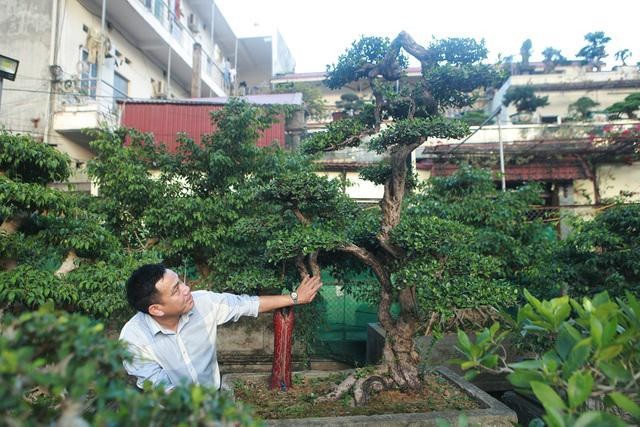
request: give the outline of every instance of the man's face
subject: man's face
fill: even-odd
[[[185,283],[180,280],[178,275],[174,271],[167,269],[164,274],[161,280],[156,283],[156,288],[159,294],[159,301],[156,305],[163,312],[165,316],[172,316],[185,314],[191,310],[194,304],[190,289]]]

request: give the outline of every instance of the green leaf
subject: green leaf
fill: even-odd
[[[611,392],[608,396],[617,406],[632,415],[636,420],[640,420],[640,406],[625,395],[619,392]]]
[[[529,389],[532,381],[542,381],[544,380],[542,376],[539,372],[535,371],[516,371],[510,374],[506,377],[512,385],[517,388],[524,389]]]
[[[566,362],[562,368],[565,376],[569,376],[574,371],[582,367],[586,362],[589,358],[591,351],[591,338],[585,338],[577,343],[573,348]]]
[[[462,330],[458,330],[457,335],[458,339],[458,343],[465,354],[469,354],[471,350],[471,343],[467,334]]]
[[[546,409],[551,409],[562,410],[567,409],[565,402],[559,396],[551,387],[546,384],[536,381],[531,382],[531,387],[534,393]]]
[[[606,361],[614,358],[622,352],[624,348],[622,345],[613,345],[606,347],[597,352],[596,359],[602,361]]]
[[[561,412],[554,408],[549,407],[549,408],[545,407],[546,413],[543,418],[549,427],[565,427],[566,424],[562,415]]]
[[[597,367],[607,376],[610,381],[614,383],[620,381],[627,381],[631,379],[631,373],[619,362],[600,362]]]
[[[590,373],[583,373],[576,370],[569,379],[567,392],[569,405],[573,410],[583,404],[591,394],[594,381]]]
[[[531,370],[537,370],[541,368],[542,366],[542,361],[538,359],[534,359],[536,360],[528,360],[520,362],[510,363],[508,366],[513,369],[518,370],[518,369]]]
[[[603,327],[601,322],[592,314],[590,318],[590,330],[591,336],[596,347],[597,348],[601,347],[602,343]]]

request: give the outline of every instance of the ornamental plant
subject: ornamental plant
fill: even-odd
[[[531,86],[512,86],[507,91],[502,102],[504,106],[514,105],[518,113],[526,112],[533,113],[540,107],[548,105],[548,96],[540,97],[535,95],[535,89]]]
[[[123,295],[123,283],[136,264],[145,259],[157,259],[157,255],[152,253],[127,252],[106,225],[105,218],[84,209],[85,199],[77,194],[47,187],[51,181],[63,181],[69,177],[68,157],[54,148],[23,135],[1,131],[0,136],[0,214],[0,303],[5,311],[16,313],[36,309],[50,299],[59,307],[72,311],[77,311],[114,322],[130,313]]]
[[[288,198],[286,210],[300,222],[289,236],[299,236],[296,243],[307,255],[307,269],[318,269],[324,254],[347,257],[364,265],[373,273],[379,284],[378,317],[387,337],[384,350],[384,363],[371,375],[363,379],[348,378],[330,398],[336,398],[346,392],[355,384],[354,396],[366,396],[359,392],[367,383],[385,387],[416,388],[421,386],[418,368],[418,355],[414,348],[413,339],[424,313],[417,297],[426,288],[442,289],[448,284],[443,280],[425,282],[428,272],[417,269],[422,260],[426,264],[437,263],[439,254],[425,248],[432,242],[447,238],[448,231],[455,231],[455,236],[466,237],[470,232],[466,227],[430,218],[419,224],[423,229],[402,225],[408,204],[405,196],[414,188],[415,181],[408,165],[410,153],[430,138],[461,138],[468,134],[468,126],[463,122],[445,117],[443,113],[447,107],[463,108],[474,102],[477,89],[498,84],[501,76],[493,67],[482,63],[487,51],[483,44],[470,39],[435,40],[425,48],[403,32],[393,40],[375,37],[364,37],[356,42],[328,68],[326,84],[334,89],[365,78],[372,88],[375,102],[366,106],[361,113],[328,125],[326,132],[315,133],[303,142],[303,152],[313,154],[353,147],[362,146],[379,154],[383,160],[362,171],[361,177],[384,186],[385,192],[378,208],[362,209],[334,197],[322,210],[305,212],[305,206],[319,206],[319,194],[312,192],[304,193],[305,187],[299,186],[300,195]],[[407,61],[405,53],[418,59],[422,67],[422,80],[412,85],[406,84],[403,76]],[[473,268],[490,270],[477,275],[491,289],[495,264],[487,257],[479,257]],[[399,302],[400,314],[394,317],[391,312],[392,302]],[[424,249],[417,247],[424,233],[429,237]],[[401,91],[395,91],[396,81],[400,81]],[[412,231],[419,236],[412,240],[409,235]],[[293,251],[279,255],[294,257]],[[282,243],[292,242],[283,235]]]
[[[290,155],[275,147],[260,148],[255,144],[260,132],[282,116],[280,110],[254,105],[232,98],[224,108],[212,114],[215,132],[196,141],[180,135],[176,153],[168,152],[147,135],[139,134],[135,130],[101,131],[91,144],[97,155],[90,163],[90,172],[101,185],[100,196],[88,204],[93,212],[104,218],[123,244],[136,251],[156,250],[167,265],[182,273],[184,267],[194,265],[197,272],[192,283],[198,288],[247,294],[288,292],[299,283],[301,271],[296,265],[296,260],[307,255],[313,247],[274,245],[280,235],[287,233],[295,216],[286,214],[286,199],[306,185],[308,190],[316,189],[317,197],[325,198],[340,193],[340,187],[312,173],[310,161],[299,156]],[[274,385],[285,388],[291,387],[291,341],[293,330],[293,309],[274,312],[277,339],[281,339],[280,331],[290,334],[282,339],[284,346],[277,346],[274,361]],[[302,336],[309,341],[311,328],[301,324]],[[271,187],[284,193],[267,196]],[[294,254],[290,257],[279,257],[281,253],[290,250]],[[319,274],[319,271],[304,270],[305,274]],[[310,319],[307,324],[318,325],[317,319]],[[275,182],[286,183],[287,187],[276,187]],[[306,200],[307,208],[314,203]]]
[[[567,273],[568,293],[573,296],[592,296],[605,290],[613,297],[623,297],[627,291],[636,295],[640,294],[640,204],[617,204],[603,211],[591,220],[576,220],[573,232],[564,243],[559,255],[566,266]]]
[[[516,319],[503,328],[498,322],[483,331],[472,341],[464,331],[458,331],[458,349],[464,357],[456,362],[467,372],[466,377],[471,378],[480,372],[507,373],[507,378],[519,392],[535,396],[545,409],[544,421],[551,427],[578,426],[626,425],[633,420],[637,423],[640,419],[640,302],[633,293],[627,292],[624,297],[613,300],[605,291],[592,298],[585,297],[580,301],[567,296],[541,301],[525,291],[527,303],[519,309]],[[526,339],[536,338],[548,344],[545,351],[530,359],[512,363],[507,362],[503,344],[510,332],[522,334]]]
[[[171,393],[149,387],[142,393],[127,381],[122,370],[122,360],[130,357],[119,341],[107,337],[103,324],[83,316],[54,310],[50,301],[36,311],[24,313],[18,317],[5,316],[0,331],[0,414],[4,424],[29,426],[48,425],[94,425],[99,426],[122,425],[140,426],[157,425],[208,425],[212,424],[254,426],[259,425],[248,410],[225,394],[198,386],[178,386]]]

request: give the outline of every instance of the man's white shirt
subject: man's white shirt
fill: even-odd
[[[193,383],[220,388],[220,376],[216,352],[217,326],[232,321],[236,321],[243,316],[257,317],[259,308],[259,298],[255,296],[237,295],[204,291],[192,291],[194,305],[190,312],[182,315],[176,332],[162,328],[149,314],[139,312],[126,323],[121,332],[120,339],[126,342],[134,358],[129,362],[124,362],[124,366],[129,375],[137,377],[137,384],[141,389],[145,380],[151,381],[154,385],[163,384],[165,388],[170,389],[182,383]]]

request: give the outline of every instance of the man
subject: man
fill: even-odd
[[[131,306],[139,312],[126,323],[121,332],[120,339],[126,342],[133,356],[133,361],[124,363],[125,368],[130,375],[137,377],[137,384],[141,389],[146,379],[155,385],[161,384],[169,390],[181,383],[193,383],[220,388],[220,376],[216,353],[217,326],[232,320],[236,321],[242,316],[256,316],[260,313],[298,304],[304,304],[312,302],[322,284],[319,277],[307,277],[303,279],[297,290],[289,295],[250,296],[204,291],[191,291],[175,272],[158,263],[141,266],[132,274],[126,285],[127,298]]]

